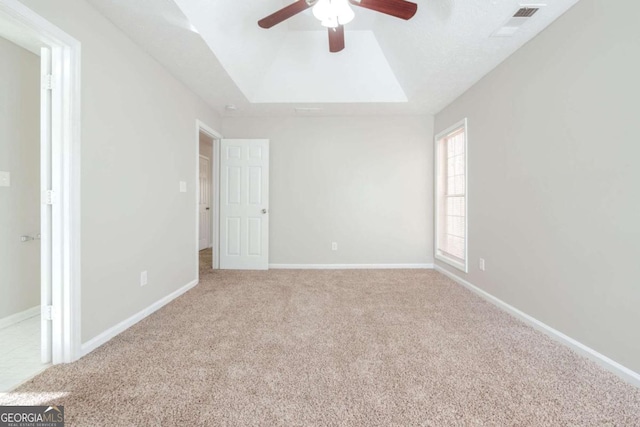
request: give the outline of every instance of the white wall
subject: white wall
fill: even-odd
[[[401,264],[432,263],[432,150],[433,118],[425,117],[306,117],[254,119],[230,118],[223,121],[224,138],[270,138],[270,264]],[[331,251],[332,241],[338,242],[338,251]]]
[[[0,37],[0,171],[11,172],[11,187],[0,187],[0,319],[20,312],[40,304],[40,241],[20,242],[20,235],[36,236],[40,231],[40,172],[40,143],[39,139],[40,101],[40,58],[32,53]]]
[[[215,128],[219,126],[219,119],[212,110],[93,8],[83,0],[23,0],[25,4],[74,37],[82,43],[82,202],[81,206],[82,228],[82,338],[85,342],[195,279],[197,268],[195,255],[196,149],[196,118]],[[148,270],[149,285],[139,286],[139,273]],[[179,193],[180,180],[188,181],[188,193]]]
[[[640,371],[640,243],[640,170],[638,163],[640,152],[637,127],[640,93],[640,28],[635,19],[640,13],[640,2],[629,0],[621,1],[583,0],[438,115],[435,128],[440,131],[464,117],[469,118],[469,238],[470,272],[464,278],[508,303],[635,371]],[[481,272],[477,269],[480,256],[487,260],[487,272]]]

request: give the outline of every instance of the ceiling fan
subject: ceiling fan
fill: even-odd
[[[355,15],[349,4],[354,5],[406,20],[412,19],[417,10],[417,4],[403,0],[299,0],[258,21],[258,25],[263,28],[268,29],[313,6],[313,15],[320,20],[322,25],[328,28],[330,52],[338,52],[344,49],[345,45],[344,32],[344,25],[351,21]]]

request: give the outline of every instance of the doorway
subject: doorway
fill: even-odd
[[[6,239],[15,241],[16,233],[22,248],[35,253],[31,260],[32,265],[39,264],[40,276],[29,280],[39,291],[29,319],[36,319],[35,330],[40,329],[40,338],[36,346],[41,348],[37,358],[42,364],[71,362],[79,357],[80,341],[79,291],[80,269],[80,194],[79,188],[80,106],[80,43],[17,0],[3,0],[0,4],[0,36],[17,47],[29,52],[36,57],[37,75],[32,87],[39,96],[37,109],[40,113],[40,121],[31,119],[29,125],[36,135],[35,152],[40,157],[39,161],[32,155],[28,157],[39,178],[27,179],[27,171],[23,169],[18,160],[2,156],[6,165],[1,165],[4,197],[18,189],[21,197],[33,196],[33,206],[22,206],[31,216],[39,214],[34,225],[14,225],[3,228],[11,235]],[[10,100],[5,112],[21,109],[21,100]],[[15,372],[22,372],[25,381],[30,375],[25,361]],[[19,266],[13,262],[6,271],[11,270],[12,274],[20,276]],[[29,180],[30,190],[19,189]],[[16,65],[11,61],[2,61],[3,66]],[[17,302],[12,309],[21,310]]]
[[[34,53],[0,36],[0,96],[0,293],[0,386],[0,392],[8,390],[43,370],[50,359],[50,354],[44,354],[48,349],[41,345],[41,337],[51,331],[41,331],[41,294],[40,183],[40,134],[38,125],[40,116],[40,76],[41,58]]]
[[[212,248],[212,226],[211,203],[212,197],[211,156],[204,155],[202,148],[203,144],[201,140],[201,145],[199,169],[199,213],[200,217],[199,224],[199,250],[202,251]]]
[[[219,223],[218,219],[219,207],[218,193],[219,185],[219,147],[220,135],[198,120],[197,127],[197,190],[196,194],[197,222],[196,247],[197,251],[198,277],[208,274],[214,269],[219,268]]]

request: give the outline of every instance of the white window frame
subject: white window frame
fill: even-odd
[[[436,259],[452,266],[468,274],[468,201],[469,197],[468,182],[468,126],[467,119],[465,118],[436,135],[434,139],[434,213],[435,222],[434,235],[434,255]],[[439,149],[439,141],[455,132],[459,131],[460,129],[464,129],[464,153],[465,163],[464,167],[465,177],[465,191],[464,195],[465,201],[465,217],[464,232],[465,236],[464,243],[464,263],[459,262],[458,260],[442,254],[438,244],[439,226],[439,215],[440,203],[438,191],[439,185],[440,169],[438,153]]]

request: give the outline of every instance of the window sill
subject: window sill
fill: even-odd
[[[435,257],[436,259],[445,263],[465,273],[468,273],[468,266],[467,262],[462,263],[462,262],[453,259],[444,255],[436,254]]]

